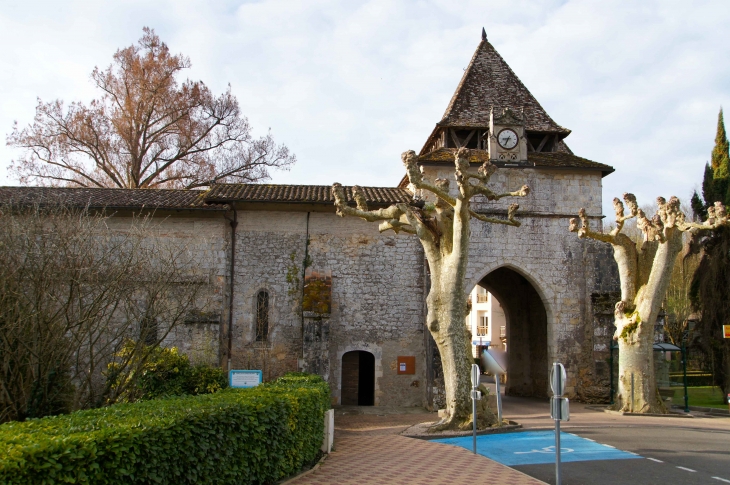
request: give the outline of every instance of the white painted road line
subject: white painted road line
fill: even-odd
[[[695,472],[697,471],[689,468],[688,468],[680,466],[677,466],[678,469],[681,469],[690,472]]]
[[[711,477],[714,479],[721,481],[721,482],[730,483],[730,480],[725,479],[718,477]]]
[[[653,458],[647,457],[647,459],[658,463],[665,463],[661,460],[660,460]]]

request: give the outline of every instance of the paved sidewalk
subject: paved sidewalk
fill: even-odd
[[[436,419],[435,414],[412,408],[405,409],[369,408],[337,408],[335,418],[335,451],[314,471],[288,483],[292,485],[326,484],[391,485],[443,484],[450,485],[481,483],[519,485],[540,485],[545,483],[520,472],[462,448],[399,436],[401,432],[411,425]],[[383,414],[354,414],[362,412]]]

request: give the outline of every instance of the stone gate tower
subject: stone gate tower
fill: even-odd
[[[556,123],[523,84],[488,40],[483,30],[481,40],[443,116],[427,139],[419,155],[422,172],[428,179],[443,178],[452,180],[451,191],[457,190],[453,175],[454,154],[459,147],[470,148],[474,170],[487,159],[500,168],[492,179],[497,192],[513,190],[525,183],[532,188],[531,196],[517,201],[522,205],[517,217],[524,223],[520,228],[485,224],[473,218],[466,292],[480,285],[496,296],[505,310],[507,347],[509,358],[507,392],[514,395],[548,396],[548,365],[555,360],[563,361],[570,370],[570,392],[589,401],[604,395],[608,372],[603,351],[610,339],[605,328],[594,325],[596,295],[614,289],[617,280],[611,257],[604,247],[572,237],[567,231],[568,221],[583,206],[597,225],[602,218],[602,178],[612,172],[614,168],[575,155],[564,141],[572,131]],[[482,197],[473,199],[473,209],[480,213],[495,215],[506,214],[508,202],[489,202]],[[439,376],[438,361],[436,357],[428,371],[435,384],[430,390],[438,394]],[[400,186],[408,189],[408,180],[404,177]],[[427,353],[434,353],[433,344],[427,344]]]

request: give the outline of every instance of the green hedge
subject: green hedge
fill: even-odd
[[[210,484],[271,483],[295,473],[317,457],[322,443],[324,413],[329,407],[329,387],[318,375],[290,374],[274,382],[250,389],[227,389],[214,394],[189,397],[180,397],[118,405],[60,416],[0,425],[0,484]]]

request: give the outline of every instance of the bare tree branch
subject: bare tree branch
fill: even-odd
[[[25,154],[11,165],[10,171],[24,183],[59,185],[131,188],[192,188],[206,186],[216,182],[252,182],[269,178],[269,170],[275,168],[286,169],[297,160],[286,146],[275,143],[270,133],[257,139],[252,136],[252,130],[230,89],[216,98],[201,81],[177,83],[177,76],[191,65],[189,59],[180,55],[172,55],[153,30],[146,28],[138,44],[117,51],[110,66],[103,70],[94,68],[92,79],[103,95],[88,105],[73,103],[65,110],[61,101],[46,103],[39,101],[34,122],[22,130],[16,125],[7,139],[7,145],[22,149]]]

